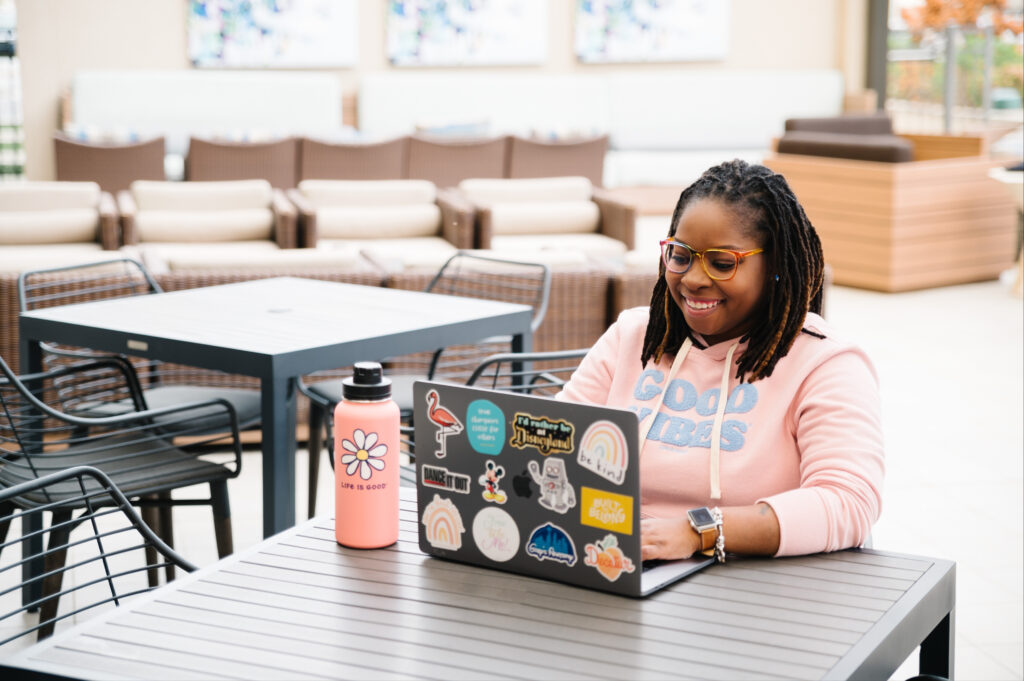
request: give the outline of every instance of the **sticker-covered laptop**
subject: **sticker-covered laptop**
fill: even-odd
[[[428,381],[414,383],[414,410],[419,543],[423,552],[443,558],[625,595],[645,596],[714,562],[702,555],[686,560],[660,562],[646,568],[641,564],[638,420],[633,411],[558,401],[549,398]]]

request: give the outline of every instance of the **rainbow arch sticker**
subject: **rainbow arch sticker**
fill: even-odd
[[[577,460],[579,465],[616,484],[620,484],[624,481],[628,465],[628,453],[626,439],[620,428],[613,421],[601,420],[593,423],[587,428],[580,441]]]
[[[425,527],[425,536],[428,543],[433,547],[438,549],[455,551],[461,548],[462,538],[465,528],[460,513],[450,499],[443,499],[435,493],[433,500],[426,507],[423,513],[422,522]]]

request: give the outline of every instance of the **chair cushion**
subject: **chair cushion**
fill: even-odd
[[[0,244],[53,244],[98,242],[99,214],[95,208],[64,208],[66,209],[39,210],[0,211]]]
[[[262,209],[267,209],[271,204],[273,193],[270,183],[263,179],[217,182],[174,182],[136,181],[131,184],[131,191],[139,213],[150,210],[169,211],[208,211]]]
[[[597,204],[588,200],[565,201],[505,202],[492,204],[490,208],[492,231],[493,235],[571,233],[587,233],[596,232],[600,223],[600,212]]]
[[[297,185],[299,190],[317,209],[329,206],[349,207],[364,206],[388,206],[422,204],[434,204],[436,197],[436,188],[433,183],[423,180],[348,181],[342,180],[304,180]]]
[[[397,241],[389,239],[349,240],[322,240],[318,242],[318,248],[355,247],[372,262],[387,272],[425,269],[436,272],[458,249],[450,242],[440,237],[411,237]]]
[[[907,139],[894,135],[880,135],[801,131],[791,131],[784,134],[778,143],[778,153],[784,153],[808,155],[882,162],[907,162],[913,159],[913,144]]]
[[[209,255],[213,258],[221,257],[236,261],[240,258],[258,260],[270,253],[277,253],[280,249],[274,242],[263,240],[253,241],[217,242],[205,243],[198,247],[194,243],[162,242],[151,242],[121,247],[120,252],[144,263],[154,273],[165,273],[170,270],[169,262],[179,258],[186,258],[197,251]]]
[[[329,268],[350,271],[359,271],[367,269],[368,265],[362,258],[358,250],[349,248],[344,250],[286,249],[264,253],[223,250],[212,252],[194,250],[170,256],[166,260],[166,266],[170,271],[193,270],[218,270],[222,269],[243,270],[252,270],[265,273],[305,271],[306,269]]]
[[[482,178],[466,179],[459,183],[459,189],[472,202],[481,205],[512,202],[571,201],[590,201],[592,194],[592,186],[589,180],[583,177],[549,177],[545,178],[515,179],[488,179]]]
[[[317,227],[318,239],[387,239],[434,236],[439,233],[441,226],[441,214],[438,205],[431,203],[402,203],[390,205],[354,205],[350,206],[330,205],[317,209]]]
[[[626,252],[626,246],[623,242],[601,234],[592,233],[588,234],[541,234],[495,236],[492,240],[492,251],[501,256],[519,255],[525,260],[543,262],[550,265],[574,262],[579,254],[600,259],[621,258]],[[551,254],[555,254],[553,260]]]
[[[223,242],[267,239],[273,239],[274,216],[270,208],[262,208],[234,209],[173,210],[160,209],[140,210],[136,215],[136,231],[140,242]]]
[[[0,250],[0,272],[20,272],[93,262],[117,256],[117,253],[104,251],[98,243],[75,243],[73,244],[26,245],[4,245]]]
[[[100,196],[100,186],[94,182],[18,182],[0,184],[0,211],[44,211],[90,209],[95,216]]]

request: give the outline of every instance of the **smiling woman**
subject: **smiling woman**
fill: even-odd
[[[662,251],[661,271],[648,308],[627,309],[591,350],[559,397],[566,400],[617,406],[635,411],[640,418],[643,558],[685,558],[699,551],[715,551],[723,561],[725,552],[788,555],[837,550],[863,544],[880,512],[880,493],[884,470],[877,381],[870,361],[857,347],[840,339],[821,317],[823,260],[819,239],[784,178],[764,167],[733,161],[709,169],[680,195]],[[690,518],[713,518],[703,527]]]

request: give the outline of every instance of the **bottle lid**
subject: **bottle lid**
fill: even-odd
[[[383,376],[382,367],[378,362],[358,362],[353,365],[354,372],[352,377],[343,379],[343,398],[347,400],[372,401],[387,400],[391,395],[391,380]]]

